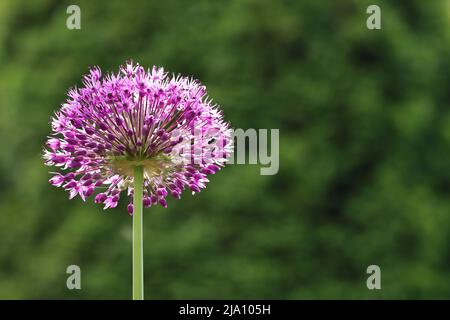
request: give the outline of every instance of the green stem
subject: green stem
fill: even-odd
[[[134,181],[133,204],[133,247],[132,251],[133,269],[133,300],[144,300],[143,287],[143,225],[143,220],[143,166],[134,166]]]

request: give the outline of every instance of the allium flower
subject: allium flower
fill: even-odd
[[[167,207],[166,198],[169,194],[175,198],[180,198],[183,190],[188,188],[195,194],[207,185],[207,176],[216,172],[224,165],[232,147],[231,131],[217,107],[207,98],[205,87],[193,79],[177,76],[169,77],[162,68],[153,67],[151,71],[130,62],[120,68],[120,72],[102,78],[100,68],[94,67],[83,79],[84,88],[69,90],[69,97],[52,120],[53,135],[48,139],[44,154],[45,164],[60,168],[49,181],[52,185],[65,188],[73,199],[78,194],[83,200],[95,194],[95,202],[104,204],[104,208],[113,208],[117,206],[122,191],[126,191],[131,200],[126,209],[133,217],[133,299],[143,299],[143,242],[142,231],[143,221],[142,208],[158,204]]]
[[[83,87],[69,90],[67,100],[52,120],[53,135],[48,139],[44,155],[46,165],[59,167],[49,181],[53,186],[62,187],[70,193],[70,199],[78,195],[84,200],[98,192],[94,197],[96,203],[102,203],[105,209],[116,207],[123,190],[131,198],[127,209],[129,213],[133,213],[134,168],[141,167],[143,172],[143,206],[148,207],[159,204],[166,208],[166,196],[180,198],[184,189],[189,189],[194,193],[200,192],[208,181],[207,176],[216,172],[224,165],[232,147],[231,131],[223,119],[220,111],[206,95],[206,88],[193,79],[179,76],[168,76],[163,69],[155,67],[147,71],[139,65],[128,61],[117,74],[109,74],[102,78],[101,71],[98,67],[91,68],[89,73],[83,77]]]

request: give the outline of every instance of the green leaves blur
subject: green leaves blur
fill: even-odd
[[[280,128],[280,170],[277,176],[260,176],[258,166],[231,165],[213,177],[206,190],[193,197],[186,193],[180,201],[169,201],[169,209],[153,208],[145,210],[145,298],[450,298],[450,227],[450,135],[449,90],[450,76],[449,7],[446,1],[382,1],[382,31],[367,31],[365,10],[371,2],[352,0],[331,2],[238,0],[234,1],[77,1],[81,9],[81,31],[65,29],[67,1],[17,1],[7,0],[0,3],[0,133],[2,140],[0,159],[0,298],[128,299],[131,295],[131,220],[125,211],[126,201],[119,208],[105,212],[91,201],[69,200],[66,193],[47,184],[49,176],[40,158],[43,143],[49,131],[48,119],[62,102],[69,87],[80,84],[81,76],[91,64],[113,71],[129,57],[145,66],[160,65],[172,72],[194,76],[207,85],[211,97],[222,106],[226,118],[237,128]],[[67,265],[78,264],[82,271],[82,291],[68,291],[65,286]],[[377,263],[382,269],[382,291],[376,292],[366,289],[366,267]]]

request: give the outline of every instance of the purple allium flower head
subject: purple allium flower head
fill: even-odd
[[[84,200],[90,196],[94,196],[95,202],[103,204],[105,209],[116,207],[123,190],[132,200],[133,192],[133,167],[137,165],[143,166],[144,174],[144,207],[160,204],[166,208],[166,197],[170,195],[178,199],[184,189],[190,189],[194,193],[199,192],[208,182],[207,175],[216,173],[225,163],[232,148],[231,128],[224,122],[221,112],[206,95],[206,88],[197,81],[186,77],[167,75],[162,68],[155,67],[147,71],[139,65],[128,62],[125,66],[121,66],[118,74],[109,74],[102,78],[101,70],[97,67],[91,68],[89,73],[83,77],[83,87],[69,90],[67,99],[52,119],[53,135],[47,140],[47,147],[44,151],[45,165],[58,167],[59,172],[53,172],[53,176],[49,181],[52,185],[66,189],[70,194],[70,199],[78,195]],[[133,209],[131,201],[126,210],[132,215]]]

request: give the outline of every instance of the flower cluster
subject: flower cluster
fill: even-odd
[[[95,197],[95,202],[104,204],[104,209],[116,207],[122,191],[126,191],[132,201],[133,191],[133,168],[138,165],[143,167],[144,175],[144,190],[143,203],[145,207],[159,204],[167,207],[166,197],[170,195],[179,199],[183,190],[188,188],[195,194],[207,185],[207,175],[216,173],[225,163],[232,147],[231,130],[228,124],[224,122],[221,112],[206,95],[206,88],[193,79],[179,76],[170,76],[161,68],[154,67],[147,71],[139,65],[128,61],[120,70],[118,74],[109,74],[103,77],[98,67],[91,68],[90,72],[83,77],[83,87],[69,90],[67,100],[52,119],[53,134],[48,140],[43,155],[46,165],[59,167],[59,172],[53,172],[53,176],[49,181],[53,186],[62,187],[70,193],[70,199],[78,195],[84,200],[99,190]],[[131,200],[127,212],[132,214],[133,208]]]

